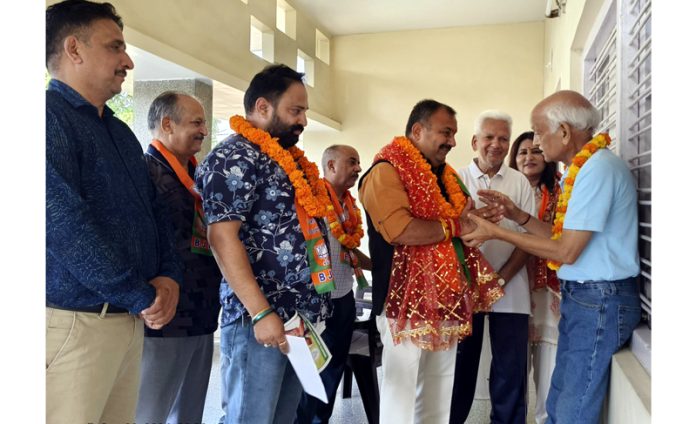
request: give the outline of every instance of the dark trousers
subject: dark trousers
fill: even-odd
[[[296,423],[302,424],[317,423],[327,423],[332,413],[337,390],[345,367],[352,338],[353,326],[356,315],[355,299],[352,291],[339,299],[332,299],[333,307],[333,314],[326,322],[326,328],[321,335],[332,355],[332,359],[320,375],[325,387],[329,403],[326,404],[314,397],[303,393],[302,398],[298,407]]]
[[[489,386],[492,408],[490,420],[494,424],[502,423],[509,424],[524,424],[526,419],[527,365],[528,327],[529,315],[514,313],[500,313],[488,312],[492,359]],[[484,313],[476,313],[473,317],[473,334],[460,342],[457,348],[457,354],[453,392],[450,416],[450,424],[463,424],[469,413],[474,397],[483,338],[484,320]]]

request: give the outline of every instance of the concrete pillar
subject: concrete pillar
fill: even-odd
[[[193,95],[200,100],[204,108],[209,134],[203,141],[202,149],[196,156],[199,161],[203,159],[211,149],[211,142],[212,124],[213,118],[212,114],[213,96],[212,83],[210,80],[194,79],[177,79],[175,80],[148,80],[134,81],[133,91],[134,131],[144,150],[145,150],[152,140],[152,136],[147,126],[147,116],[149,108],[153,100],[160,94],[165,91],[172,90],[179,91]]]

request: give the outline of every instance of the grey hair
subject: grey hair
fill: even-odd
[[[336,158],[338,152],[343,149],[347,147],[351,147],[352,146],[336,144],[330,146],[325,149],[323,153],[321,162],[324,175],[326,175],[328,168],[328,162]]]
[[[589,130],[593,133],[597,128],[601,120],[600,112],[592,105],[580,105],[561,102],[557,102],[544,107],[544,114],[547,120],[549,131],[554,132],[558,129],[561,123],[566,123],[576,130]]]
[[[498,120],[506,122],[510,131],[512,128],[512,119],[510,115],[504,112],[497,110],[485,110],[477,117],[474,123],[474,134],[477,135],[481,134],[483,123],[487,120]]]
[[[181,119],[181,109],[178,104],[179,98],[183,96],[190,97],[201,103],[199,99],[192,95],[181,91],[176,91],[170,90],[162,93],[155,98],[151,104],[148,113],[147,119],[148,125],[148,129],[152,132],[157,130],[163,118],[169,116],[174,122],[179,123]]]

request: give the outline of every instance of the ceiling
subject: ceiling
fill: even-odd
[[[293,0],[291,4],[304,14],[312,19],[332,35],[340,35],[452,27],[534,21],[543,20],[547,0]],[[128,51],[136,65],[135,69],[129,73],[124,86],[125,91],[132,93],[133,79],[144,80],[153,80],[191,78],[201,79],[213,85],[213,116],[225,119],[231,115],[243,113],[242,99],[243,92],[207,78],[195,72],[129,44]],[[333,129],[316,121],[310,120],[307,130],[328,131]]]
[[[544,20],[547,0],[292,0],[292,4],[302,13],[308,16],[332,35],[340,35],[454,27],[536,21]]]

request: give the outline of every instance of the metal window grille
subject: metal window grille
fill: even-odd
[[[618,141],[617,130],[617,66],[618,58],[616,44],[617,40],[616,33],[616,25],[609,34],[607,39],[595,51],[597,52],[596,57],[592,60],[587,77],[587,81],[589,84],[589,89],[586,96],[590,101],[599,111],[601,115],[601,120],[596,132],[605,132],[609,134],[612,139]],[[615,142],[610,145],[610,149],[616,153],[619,142]]]
[[[638,193],[641,302],[644,314],[644,320],[651,325],[651,127],[651,0],[619,0],[611,3],[602,24],[585,56],[585,95],[600,111],[602,118],[597,132],[608,132],[613,140],[612,151],[626,160],[635,178]]]
[[[651,77],[651,0],[631,0],[621,9],[625,38],[622,44],[624,58],[623,62],[625,69],[622,79],[622,134],[623,138],[622,147],[624,153],[622,157],[627,161],[634,176],[638,190],[639,226],[639,250],[641,265],[641,302],[645,318],[650,325],[651,321],[651,199],[651,114],[652,110]]]

